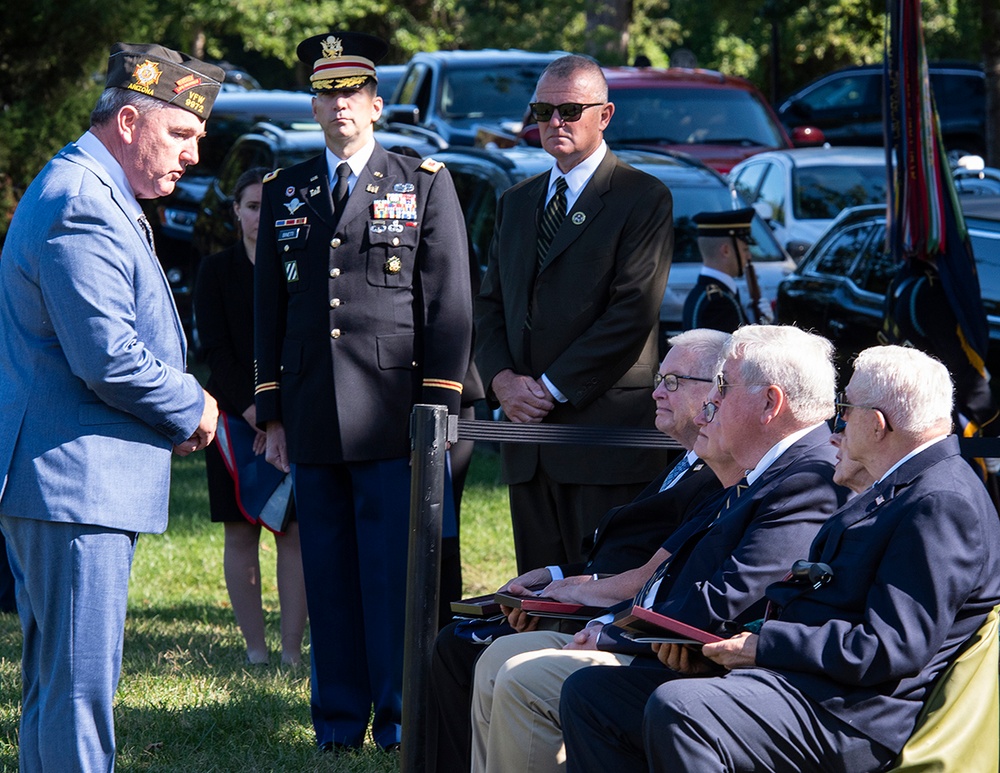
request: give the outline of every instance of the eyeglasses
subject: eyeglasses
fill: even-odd
[[[886,414],[882,409],[872,406],[864,406],[847,403],[846,392],[840,392],[837,396],[835,404],[836,410],[836,416],[834,432],[842,432],[846,426],[848,410],[856,408],[862,410],[870,410],[875,411],[882,415],[887,431],[894,431]]]
[[[720,396],[724,398],[726,395],[726,389],[733,387],[746,387],[769,386],[768,384],[734,384],[726,382],[723,374],[719,373],[716,377],[715,382],[717,390],[718,389]]]
[[[719,407],[714,402],[704,402],[702,408],[702,412],[705,417],[706,423],[710,423],[713,421]]]
[[[590,107],[601,106],[607,103],[593,103],[585,104],[568,102],[556,106],[546,102],[534,102],[529,104],[532,116],[536,121],[543,122],[550,121],[555,111],[559,112],[562,120],[566,122],[575,122],[579,120],[584,110]]]
[[[658,373],[654,375],[653,384],[654,390],[662,384],[667,392],[675,392],[679,387],[680,380],[687,380],[708,383],[712,383],[713,379],[709,379],[675,374],[662,374]]]

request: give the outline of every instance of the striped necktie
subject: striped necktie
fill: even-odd
[[[674,466],[668,473],[663,482],[660,488],[661,492],[666,490],[689,469],[691,465],[686,454],[674,465]]]
[[[156,255],[153,233],[151,226],[145,214],[141,213],[137,219],[146,237],[148,243],[154,255]]]
[[[537,250],[539,265],[543,262],[548,253],[554,236],[566,214],[567,202],[566,193],[568,186],[564,177],[559,177],[556,181],[556,191],[546,206],[541,218],[538,229]]]

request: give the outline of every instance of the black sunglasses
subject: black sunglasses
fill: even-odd
[[[542,102],[534,102],[529,104],[532,116],[535,121],[544,122],[550,121],[555,111],[558,111],[563,121],[568,122],[574,122],[579,120],[583,112],[586,108],[603,105],[606,103],[592,103],[588,104],[574,103],[565,103],[558,105]]]
[[[835,404],[836,412],[834,427],[834,432],[842,431],[846,428],[847,414],[850,410],[856,408],[860,410],[872,410],[882,415],[885,425],[887,431],[894,431],[889,421],[888,417],[882,409],[872,406],[864,406],[847,403],[846,392],[838,392]]]

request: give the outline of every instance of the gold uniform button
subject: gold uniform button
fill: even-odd
[[[342,245],[342,240],[338,237],[336,237],[332,239],[331,243],[331,247],[335,249]]]
[[[340,329],[334,328],[336,329],[331,330],[331,337],[335,339],[337,339],[341,337],[341,333]]]
[[[340,276],[341,272],[339,268],[334,268],[330,270],[330,274],[329,274],[331,278],[336,278]]]
[[[340,306],[342,301],[338,298],[334,298],[330,300],[330,307],[332,308],[336,308]]]

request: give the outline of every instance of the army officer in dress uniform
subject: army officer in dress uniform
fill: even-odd
[[[471,296],[464,222],[451,178],[440,163],[389,153],[375,142],[373,127],[384,105],[376,93],[375,63],[388,51],[386,42],[360,33],[332,32],[302,41],[297,54],[312,69],[313,111],[326,136],[326,153],[265,177],[256,262],[256,403],[258,424],[267,432],[267,459],[293,475],[312,639],[312,718],[320,750],[360,747],[374,706],[373,738],[383,748],[395,748],[400,740],[404,612],[409,504],[409,416],[414,403],[442,404],[458,413],[471,340]]]
[[[751,257],[748,246],[755,243],[751,235],[751,222],[755,212],[751,207],[733,211],[698,213],[693,219],[697,226],[697,240],[703,263],[698,279],[686,299],[683,310],[683,328],[687,330],[698,328],[710,328],[729,333],[750,321],[739,297],[735,279],[743,276]]]

